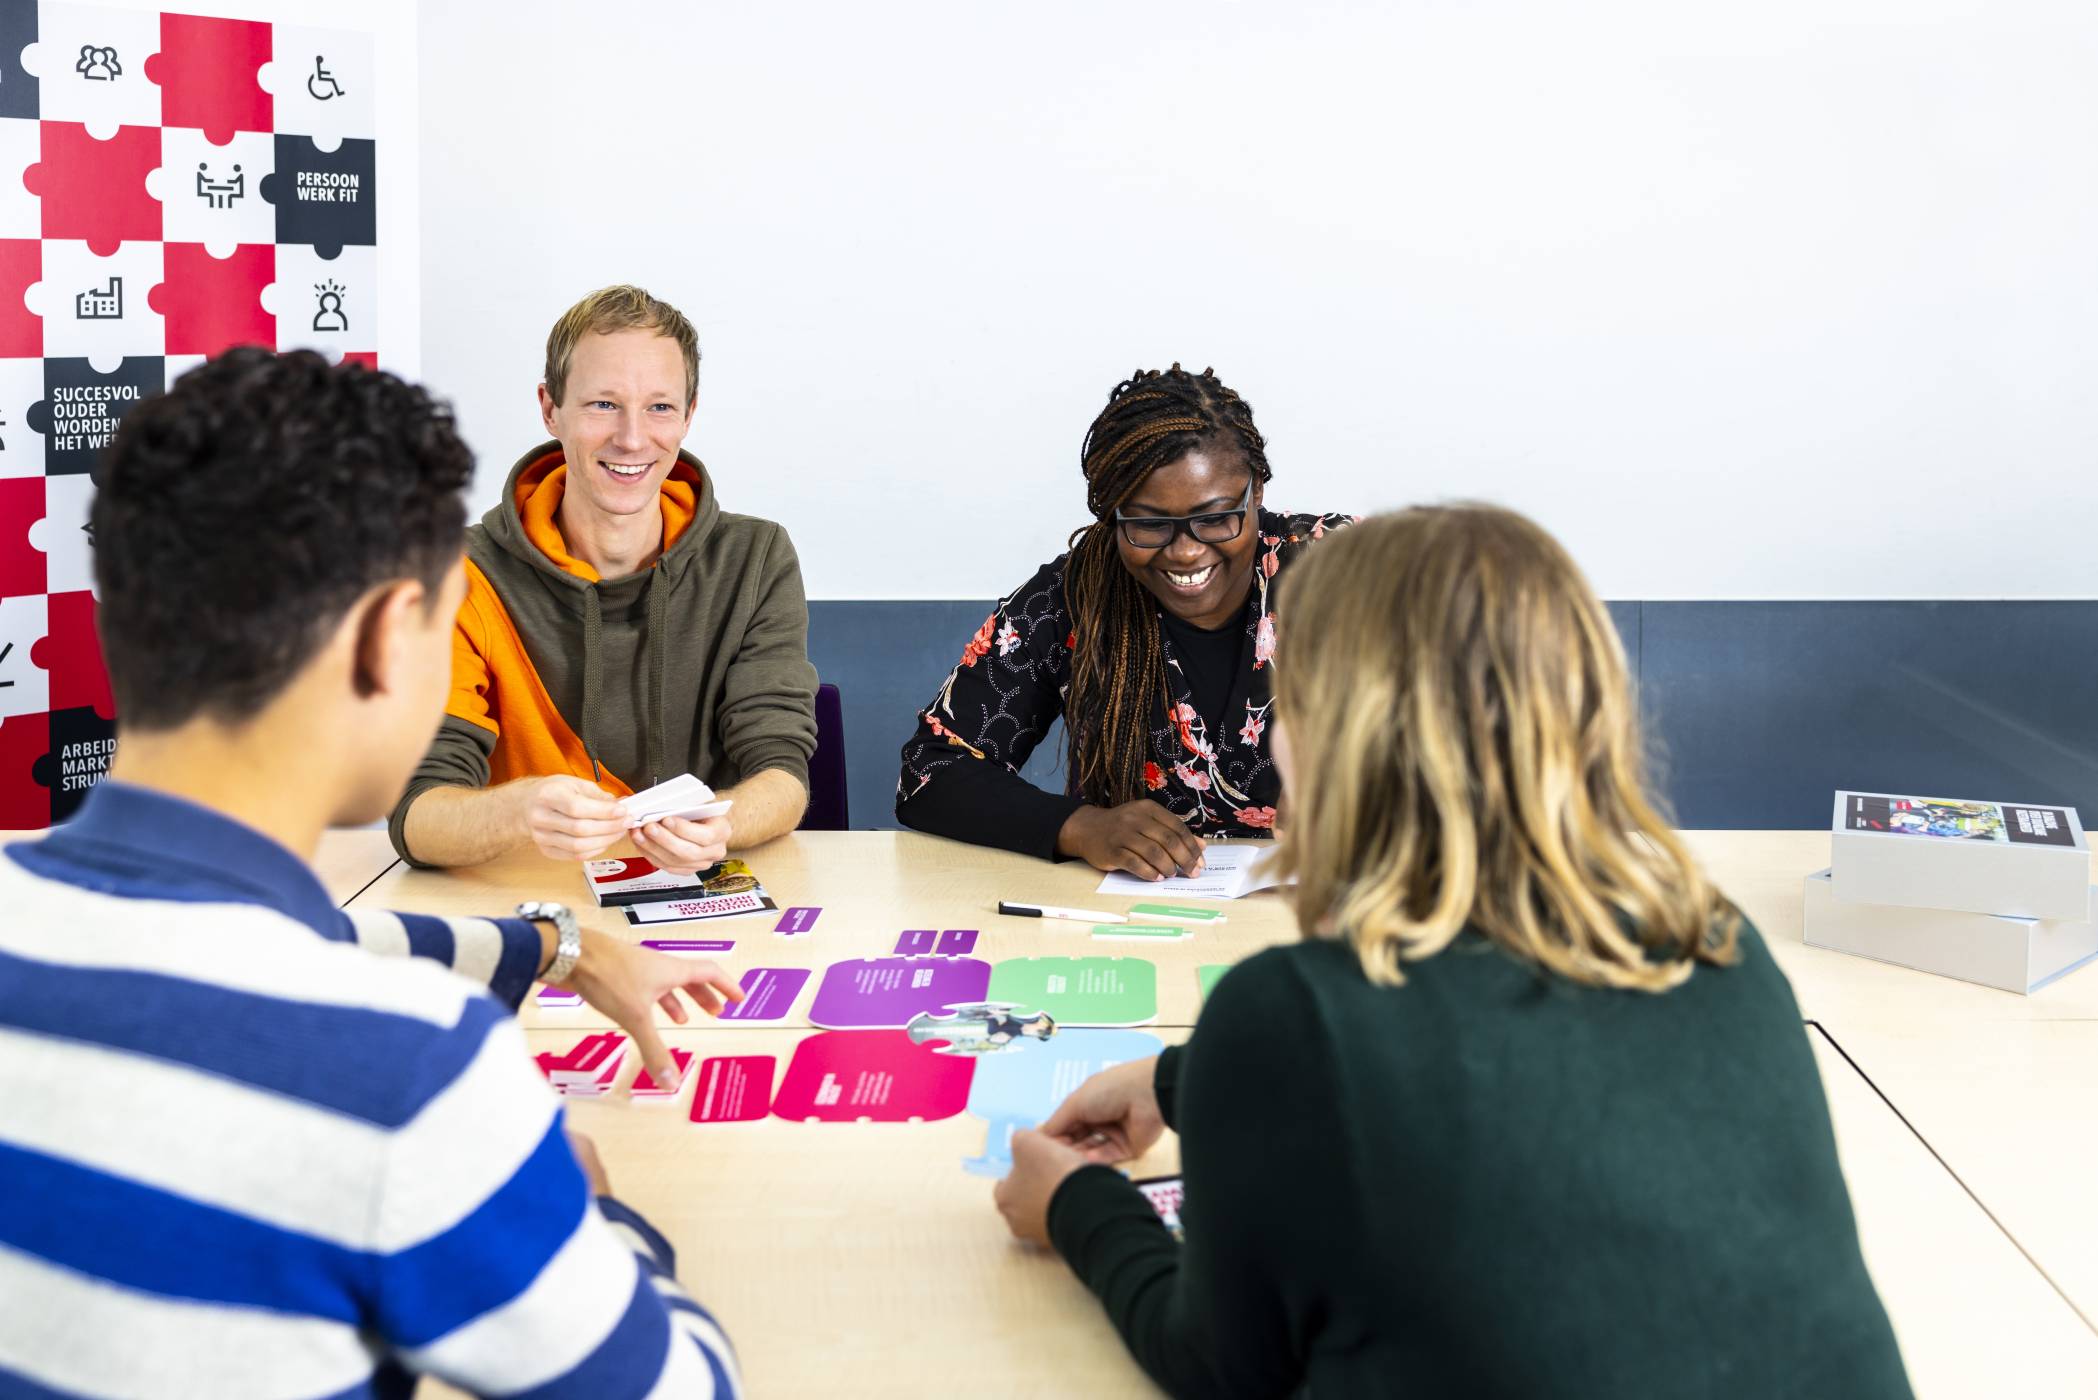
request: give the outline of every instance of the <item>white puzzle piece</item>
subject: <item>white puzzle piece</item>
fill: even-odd
[[[147,188],[163,205],[164,241],[204,244],[215,258],[229,257],[237,244],[271,244],[275,239],[275,207],[263,196],[262,180],[274,170],[275,142],[271,133],[236,133],[227,146],[214,145],[201,130],[169,127],[162,132],[162,167],[148,174]]]
[[[145,60],[159,48],[161,23],[159,12],[119,10],[58,0],[42,0],[38,5],[38,41],[24,49],[24,66],[37,75],[42,120],[82,123],[99,139],[109,139],[120,125],[158,127],[162,121],[161,89],[146,77]]]
[[[48,601],[42,594],[24,597],[0,598],[0,718],[17,715],[39,714],[49,710],[49,675],[30,659],[30,649],[47,635]]]
[[[165,354],[165,319],[150,306],[147,293],[161,282],[165,266],[161,243],[124,242],[111,257],[96,256],[85,242],[46,239],[43,246],[43,280],[30,288],[25,299],[30,309],[43,318],[45,356],[90,358],[99,372],[110,373],[125,357]]]
[[[29,530],[30,545],[46,554],[47,592],[53,594],[92,590],[94,585],[92,544],[87,528],[96,488],[91,476],[81,473],[46,477],[46,515]]]
[[[273,59],[259,70],[259,84],[272,93],[275,127],[278,133],[313,137],[318,145],[331,150],[341,138],[376,139],[375,67],[372,35],[278,24],[272,30]]]
[[[305,244],[277,246],[277,280],[264,294],[264,302],[277,320],[277,349],[311,348],[339,361],[347,352],[375,353],[378,345],[376,251],[373,247],[346,247],[337,258],[327,259]]]

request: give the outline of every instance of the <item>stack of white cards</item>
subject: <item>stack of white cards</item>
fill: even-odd
[[[2089,848],[2074,808],[1838,791],[1832,829],[1832,867],[1805,880],[1804,930],[1806,943],[2025,994],[2098,957]]]
[[[706,783],[687,773],[630,796],[621,802],[629,829],[672,817],[689,820],[701,820],[725,814],[732,808],[732,801],[720,799]]]

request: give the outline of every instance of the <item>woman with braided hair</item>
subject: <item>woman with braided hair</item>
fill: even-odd
[[[896,815],[913,829],[1049,858],[1069,857],[1154,880],[1199,869],[1203,838],[1268,836],[1280,794],[1280,779],[1264,740],[1271,703],[1275,639],[1272,584],[1306,545],[1349,521],[1342,515],[1279,515],[1262,509],[1270,467],[1250,406],[1207,369],[1196,375],[1176,364],[1168,371],[1139,371],[1117,386],[1087,434],[1081,459],[1093,523],[1073,533],[1069,553],[1042,567],[984,621],[903,748]],[[1022,779],[1018,769],[1060,716],[1067,729],[1066,793],[1046,793]]]

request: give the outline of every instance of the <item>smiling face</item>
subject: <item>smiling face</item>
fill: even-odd
[[[556,404],[543,384],[539,391],[544,426],[560,443],[568,469],[568,499],[603,517],[624,517],[653,510],[692,420],[695,402],[686,398],[687,369],[676,341],[648,329],[585,335],[575,346],[561,402]]]
[[[1215,629],[1228,623],[1242,608],[1249,591],[1259,542],[1257,514],[1262,497],[1258,483],[1254,483],[1248,514],[1236,538],[1216,544],[1200,542],[1183,529],[1168,544],[1152,550],[1132,546],[1117,527],[1115,538],[1121,562],[1170,613],[1195,626]],[[1199,448],[1152,471],[1120,509],[1123,516],[1163,517],[1234,511],[1241,505],[1253,474],[1237,453]]]

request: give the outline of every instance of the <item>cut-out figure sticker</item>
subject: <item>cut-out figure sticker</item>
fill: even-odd
[[[346,332],[349,327],[342,303],[346,288],[331,280],[320,284],[316,284],[317,310],[312,322],[312,329],[317,332]]]
[[[904,1029],[914,1045],[943,1041],[947,1043],[934,1053],[953,1055],[977,1056],[1004,1052],[1026,1039],[1045,1041],[1056,1035],[1056,1022],[1043,1011],[1018,1011],[1013,1003],[997,1002],[954,1003],[944,1008],[945,1015],[923,1011],[912,1017]]]
[[[93,81],[113,81],[123,73],[116,49],[112,46],[98,46],[90,44],[82,46],[75,70],[85,79]]]

